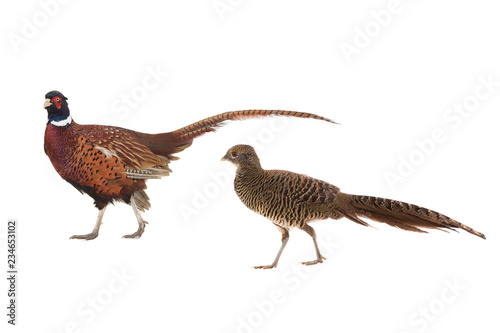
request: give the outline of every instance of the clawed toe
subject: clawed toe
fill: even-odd
[[[325,259],[327,258],[322,257],[322,259],[317,259],[312,261],[302,262],[302,264],[307,266],[312,265],[314,265],[318,263],[322,263],[324,258]]]
[[[98,233],[88,233],[90,234],[80,235],[74,235],[69,238],[71,239],[79,239],[90,240],[95,239],[98,235]]]
[[[143,230],[139,231],[138,229],[138,231],[132,234],[124,235],[123,238],[140,238],[143,233]]]
[[[255,269],[271,269],[276,267],[278,265],[274,265],[273,264],[269,265],[255,266],[252,267]]]
[[[140,227],[135,233],[127,235],[124,235],[123,238],[140,238],[142,235],[145,229],[144,227]],[[146,223],[148,222],[144,221],[145,224],[148,224]]]

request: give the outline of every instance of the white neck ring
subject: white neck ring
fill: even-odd
[[[67,118],[59,121],[51,121],[50,123],[56,126],[57,126],[61,127],[66,126],[72,123],[72,118],[70,114]]]

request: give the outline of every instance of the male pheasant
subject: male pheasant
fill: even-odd
[[[197,122],[172,132],[157,134],[146,134],[118,127],[99,125],[79,125],[71,117],[66,97],[58,91],[51,91],[45,95],[44,107],[48,113],[48,121],[45,133],[44,149],[55,169],[63,179],[67,181],[82,193],[85,193],[92,197],[99,212],[96,224],[92,232],[84,235],[75,235],[70,238],[91,240],[97,237],[106,206],[115,201],[122,201],[132,206],[139,225],[138,230],[134,233],[123,237],[133,238],[142,236],[146,223],[140,214],[151,207],[146,192],[146,180],[168,176],[171,170],[168,166],[170,161],[179,159],[171,154],[178,153],[189,147],[195,138],[205,133],[215,131],[224,121],[263,116],[276,115],[318,119],[334,123],[330,120],[313,114],[289,111],[273,110],[248,110],[223,113]]]
[[[304,175],[282,170],[262,170],[259,159],[253,148],[247,145],[237,145],[229,149],[222,159],[233,163],[237,168],[234,184],[235,191],[242,202],[250,209],[271,220],[278,228],[282,234],[282,244],[273,264],[254,267],[265,269],[276,267],[279,259],[289,238],[289,229],[293,227],[301,229],[311,236],[314,243],[317,259],[302,263],[308,265],[320,263],[325,259],[321,254],[317,245],[315,231],[308,223],[318,220],[347,218],[364,226],[370,225],[359,217],[364,217],[406,230],[417,232],[426,232],[419,228],[442,229],[461,229],[485,239],[483,234],[440,213],[418,206],[394,200],[368,196],[352,195],[340,192],[339,188],[326,182]]]

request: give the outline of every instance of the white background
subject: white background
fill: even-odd
[[[18,327],[6,325],[7,283],[0,283],[1,327],[13,332],[305,332],[498,332],[499,286],[498,154],[500,90],[498,85],[464,118],[444,119],[450,107],[473,101],[482,77],[500,82],[499,9],[492,1],[401,1],[382,28],[373,15],[391,7],[390,1],[220,1],[231,9],[218,13],[212,1],[72,1],[62,4],[43,0],[1,4],[2,54],[1,70],[2,148],[1,253],[6,258],[5,233],[8,218],[19,220],[19,244]],[[321,114],[343,125],[291,118],[286,126],[277,120],[263,119],[229,123],[218,131],[199,138],[170,165],[174,173],[165,179],[148,182],[152,207],[144,216],[149,223],[141,240],[124,240],[120,236],[136,231],[137,223],[130,207],[121,203],[108,207],[98,239],[91,241],[68,240],[71,235],[91,232],[98,213],[89,197],[83,196],[57,175],[42,148],[47,113],[42,107],[45,93],[57,88],[68,97],[73,118],[80,124],[107,123],[149,133],[171,131],[220,112],[253,108],[294,110]],[[331,182],[346,192],[393,198],[435,209],[487,234],[486,241],[465,232],[415,234],[373,222],[374,228],[361,227],[345,219],[313,223],[328,261],[306,269],[298,263],[314,256],[311,237],[294,229],[277,270],[253,270],[251,266],[271,263],[280,245],[280,234],[270,222],[245,208],[232,190],[234,168],[219,161],[229,147],[256,138],[263,167],[293,170]],[[132,108],[118,109],[123,94],[139,93],[143,82],[152,69],[169,73]],[[397,174],[402,160],[411,158],[419,164],[392,188],[386,179],[387,172]],[[428,147],[426,156],[415,143],[429,141],[435,129],[441,129],[446,139]],[[348,61],[340,45],[360,46]],[[366,28],[372,29],[368,41],[358,34]],[[180,213],[189,206],[197,215]],[[219,185],[209,176],[219,174]],[[124,283],[114,276],[126,274]]]

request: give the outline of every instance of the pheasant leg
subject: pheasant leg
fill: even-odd
[[[148,224],[142,217],[139,210],[138,209],[134,198],[132,197],[131,201],[131,205],[133,209],[137,219],[139,225],[138,229],[135,233],[122,236],[124,237],[122,238],[140,238],[143,233],[145,229],[145,225]]]
[[[259,269],[269,269],[274,268],[276,267],[280,257],[287,243],[289,238],[289,234],[288,230],[278,225],[276,225],[281,232],[282,234],[282,244],[275,259],[272,264],[269,265],[255,266],[252,268]]]
[[[317,259],[312,261],[302,262],[302,264],[307,265],[313,265],[318,263],[322,263],[326,258],[322,256],[319,250],[318,244],[317,243],[316,236],[315,232],[313,228],[306,224],[304,226],[300,228],[302,230],[309,234],[312,238],[314,243]]]
[[[94,228],[92,232],[88,234],[82,235],[74,235],[69,238],[71,239],[81,239],[90,240],[95,239],[98,235],[100,226],[101,226],[104,213],[106,209],[106,205],[105,207],[99,210],[99,212],[97,220]]]

